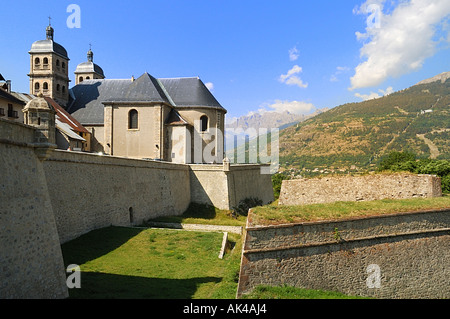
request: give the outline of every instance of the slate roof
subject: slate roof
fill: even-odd
[[[0,98],[6,99],[7,100],[13,103],[22,104],[20,105],[25,105],[24,101],[21,100],[14,96],[14,95],[7,92],[2,89],[0,89]]]
[[[157,79],[145,72],[142,76],[135,80],[127,79],[121,79],[85,80],[70,90],[71,100],[67,109],[71,115],[84,125],[100,125],[104,124],[104,103],[139,103],[164,103],[175,108],[198,107],[216,108],[227,112],[214,97],[208,89],[199,78],[185,78]]]
[[[98,74],[102,76],[104,76],[104,72],[102,68],[96,64],[90,61],[88,61],[79,64],[76,69],[75,74],[82,73],[91,73],[93,72]]]
[[[31,49],[28,53],[55,53],[61,56],[66,59],[69,59],[68,54],[65,48],[52,40],[40,40],[33,43]]]
[[[191,78],[172,78],[160,79],[160,81],[164,86],[169,94],[171,96],[177,107],[181,108],[184,107],[211,107],[225,110],[211,93],[201,80],[197,77],[193,77]]]
[[[167,119],[165,123],[166,125],[175,126],[189,126],[190,124],[179,114],[177,110],[173,109],[172,109],[169,114]]]

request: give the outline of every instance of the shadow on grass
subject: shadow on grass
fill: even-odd
[[[66,267],[71,264],[81,265],[87,262],[100,257],[118,248],[137,235],[144,230],[143,229],[139,229],[115,227],[109,227],[92,231],[78,238],[66,243],[61,246],[64,260]]]
[[[210,277],[183,279],[175,279],[151,278],[99,273],[81,272],[81,289],[69,289],[70,299],[192,299],[200,284],[215,283],[221,282],[222,278],[214,277]]]
[[[202,204],[191,203],[186,211],[180,216],[172,216],[160,217],[150,220],[149,222],[155,221],[158,222],[179,223],[183,223],[183,219],[192,218],[196,218],[208,220],[212,220],[216,218],[217,214],[216,208],[213,206]]]

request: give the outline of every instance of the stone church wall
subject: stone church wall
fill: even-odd
[[[299,224],[257,227],[246,227],[239,282],[238,296],[250,292],[258,285],[280,286],[287,285],[301,288],[338,291],[345,294],[379,298],[398,299],[432,298],[443,299],[450,299],[450,290],[448,285],[450,256],[450,209],[435,211],[397,214],[332,221],[308,222]]]

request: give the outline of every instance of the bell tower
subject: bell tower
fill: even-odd
[[[75,80],[76,78],[75,84],[77,85],[86,80],[100,79],[104,79],[105,77],[103,69],[99,66],[93,62],[94,53],[93,53],[91,47],[87,53],[87,61],[79,64],[76,69],[75,74]]]
[[[41,93],[45,96],[51,98],[65,108],[69,100],[69,86],[70,80],[68,74],[69,58],[67,52],[64,47],[54,41],[54,30],[49,21],[49,24],[46,29],[46,39],[34,42],[29,52],[30,56],[30,73],[28,74],[30,81],[30,94],[38,95]]]

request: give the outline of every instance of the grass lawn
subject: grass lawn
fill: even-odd
[[[338,292],[334,292],[318,290],[310,290],[292,287],[279,287],[259,286],[254,289],[250,294],[244,295],[243,294],[242,299],[371,299],[369,298],[362,297],[356,296],[348,296]]]
[[[430,198],[420,198],[400,200],[384,200],[353,202],[339,202],[324,204],[317,204],[298,206],[278,206],[276,202],[274,204],[261,207],[254,208],[251,217],[251,225],[269,225],[290,223],[311,221],[330,220],[355,217],[372,216],[391,213],[412,212],[436,209],[450,209],[450,195],[447,194],[442,197]]]
[[[235,244],[234,249],[226,254],[223,260],[218,258],[223,237],[222,233],[192,232],[172,230],[110,227],[91,232],[62,246],[64,262],[66,267],[71,264],[78,264],[81,269],[81,289],[70,289],[70,298],[93,299],[97,298],[108,299],[161,299],[234,299],[237,287],[241,248],[241,236],[230,235]]]

